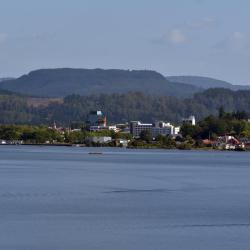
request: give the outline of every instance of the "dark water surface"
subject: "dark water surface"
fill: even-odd
[[[0,146],[0,250],[132,250],[238,250],[250,249],[250,154],[245,152],[211,152],[147,150],[103,149],[51,147]],[[90,152],[101,151],[102,155],[87,154]]]

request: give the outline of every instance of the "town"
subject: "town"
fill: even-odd
[[[179,127],[168,122],[161,121],[157,121],[153,123],[143,123],[140,121],[132,121],[121,124],[108,124],[108,119],[104,113],[99,110],[90,112],[86,121],[82,125],[75,128],[70,126],[68,128],[57,126],[56,122],[51,126],[5,125],[0,125],[0,145],[53,145],[76,146],[80,147],[87,146],[92,146],[97,147],[104,146],[134,148],[154,148],[177,149],[209,149],[232,150],[244,151],[250,149],[250,121],[247,114],[243,112],[227,113],[222,109],[217,117],[210,116],[202,121],[196,122],[195,116],[191,115],[187,118],[183,118]]]

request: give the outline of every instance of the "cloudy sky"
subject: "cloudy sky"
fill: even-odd
[[[195,75],[210,76],[240,84],[250,84],[250,0],[244,0],[0,0],[0,77],[12,76],[16,77],[35,69],[60,67],[96,68],[149,69],[156,70],[165,75]]]

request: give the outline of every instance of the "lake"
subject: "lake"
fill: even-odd
[[[103,148],[0,146],[0,250],[7,250],[167,250],[240,250],[249,249],[250,245],[250,153],[244,152],[167,151],[163,150],[136,150]],[[103,154],[89,154],[89,152],[102,152]]]

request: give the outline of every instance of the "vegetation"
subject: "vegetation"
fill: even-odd
[[[250,110],[250,91],[233,91],[225,89],[210,89],[204,92],[196,94],[193,98],[185,99],[179,99],[174,97],[164,96],[158,97],[137,92],[133,92],[121,94],[106,94],[85,96],[73,95],[65,97],[63,102],[54,102],[50,103],[46,106],[33,106],[29,104],[29,98],[24,96],[13,95],[4,94],[0,92],[0,124],[22,124],[39,125],[41,124],[52,125],[55,120],[58,125],[66,127],[77,123],[80,128],[87,118],[88,113],[92,110],[102,110],[107,115],[109,123],[119,123],[134,120],[139,120],[147,122],[153,122],[157,120],[169,121],[173,123],[180,123],[182,118],[194,114],[199,121],[210,115],[217,116],[220,106],[225,107],[225,112],[236,112],[239,110]]]
[[[125,139],[129,140],[132,139],[132,135],[125,133],[116,133],[110,130],[106,130],[98,132],[90,132],[83,129],[69,131],[71,130],[60,130],[54,129],[43,125],[39,126],[19,125],[0,125],[0,139],[5,140],[9,142],[22,141],[28,144],[58,144],[62,143],[71,144],[85,144],[90,137],[95,137],[108,136],[115,140],[118,139]]]
[[[0,139],[13,143],[20,140],[28,144],[79,144],[84,144],[87,146],[102,146],[102,144],[93,142],[90,138],[97,137],[110,137],[113,139],[105,146],[121,146],[119,139],[125,139],[129,142],[128,146],[131,148],[159,148],[188,150],[194,148],[202,148],[212,146],[203,143],[205,138],[208,141],[216,140],[219,136],[232,135],[238,138],[242,137],[250,139],[250,124],[248,121],[248,115],[244,112],[225,112],[223,108],[219,108],[218,116],[211,115],[200,121],[194,126],[190,124],[184,124],[181,128],[181,134],[176,137],[166,136],[160,135],[153,139],[149,131],[142,131],[139,138],[132,138],[132,135],[127,133],[116,133],[111,130],[106,130],[98,132],[91,132],[84,129],[84,128],[72,130],[58,130],[44,126],[12,125],[0,125]]]
[[[211,78],[207,77],[193,76],[169,76],[171,77],[167,77],[167,80],[180,83],[189,84],[197,87],[202,89],[217,88],[224,88],[234,90],[250,90],[250,86],[246,85],[234,85],[228,82]]]
[[[222,107],[219,110],[218,116],[211,115],[202,120],[196,125],[194,126],[190,124],[183,124],[181,128],[181,135],[174,138],[168,136],[164,136],[160,135],[153,140],[151,134],[147,131],[143,131],[140,136],[140,138],[132,140],[129,147],[138,148],[164,148],[171,149],[175,148],[183,150],[189,150],[193,148],[197,149],[202,148],[211,148],[212,144],[205,144],[203,140],[207,139],[208,142],[215,140],[220,136],[231,135],[237,138],[246,138],[250,140],[250,124],[248,121],[248,114],[244,112],[233,112],[231,113],[227,112],[226,113]]]
[[[54,97],[64,97],[68,95],[75,94],[85,95],[105,93],[107,94],[118,93],[126,93],[130,91],[139,91],[147,94],[177,96],[182,97],[189,96],[201,90],[198,88],[191,85],[180,83],[170,82],[162,75],[154,71],[142,70],[123,70],[83,69],[74,69],[66,68],[64,69],[46,69],[34,71],[17,79],[9,80],[0,82],[0,88],[15,92],[33,96]]]
[[[64,141],[64,139],[62,135],[57,131],[49,128],[45,126],[37,126],[17,125],[4,125],[0,126],[0,137],[2,140],[13,141],[23,140],[27,143],[42,143],[49,142],[47,143],[59,142],[59,143]]]
[[[197,141],[201,139],[215,139],[219,136],[226,135],[233,135],[237,137],[248,137],[250,140],[250,124],[247,120],[248,118],[248,114],[244,112],[233,112],[231,113],[225,112],[223,108],[220,108],[218,117],[211,115],[207,117],[203,120],[199,122],[195,127],[189,124],[184,124],[181,129],[181,134],[186,138],[188,136]]]

